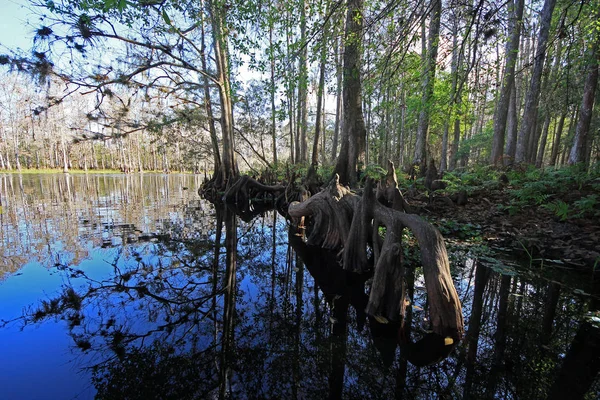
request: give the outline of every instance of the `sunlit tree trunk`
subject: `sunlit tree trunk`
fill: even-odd
[[[517,0],[513,3],[511,0],[507,5],[509,12],[509,37],[506,46],[506,56],[501,91],[494,118],[494,132],[490,164],[498,165],[502,158],[504,147],[506,129],[510,103],[510,97],[515,81],[514,76],[520,40],[521,21],[523,16],[524,0]]]
[[[321,133],[321,120],[323,117],[322,107],[325,88],[325,74],[328,40],[328,39],[326,34],[330,26],[326,23],[323,28],[323,31],[321,39],[321,49],[319,69],[319,78],[317,90],[317,100],[316,111],[315,132],[312,152],[311,163],[313,165],[317,165],[318,163],[319,142]],[[326,10],[325,14],[327,15],[328,11]]]
[[[348,6],[346,20],[343,87],[343,120],[342,143],[335,170],[339,176],[342,183],[353,185],[357,182],[357,163],[364,160],[366,141],[366,131],[362,109],[361,59],[363,16],[363,0],[347,0]]]
[[[450,158],[455,158],[458,144],[458,140],[455,139],[456,145],[456,150],[452,147],[449,152],[449,134],[450,124],[457,119],[456,114],[458,112],[459,100],[458,85],[459,63],[462,59],[462,55],[460,53],[460,48],[458,44],[458,36],[459,20],[457,16],[454,16],[452,31],[453,40],[452,51],[451,71],[452,81],[450,95],[449,95],[451,104],[448,108],[448,112],[447,117],[444,122],[444,128],[442,140],[442,145],[440,165],[440,173],[448,169],[448,152],[450,154]],[[449,164],[451,170],[456,166],[452,159]]]
[[[536,167],[541,167],[543,162],[544,154],[551,120],[549,110],[547,110],[546,113],[543,126],[542,131],[540,142],[536,159]]]
[[[233,109],[232,102],[232,89],[230,81],[229,55],[228,51],[226,21],[225,20],[225,4],[217,3],[216,0],[208,0],[208,4],[211,18],[214,52],[217,70],[217,77],[221,109],[221,114],[220,118],[222,134],[222,154],[220,175],[217,181],[217,187],[223,187],[232,179],[238,178],[239,172],[235,152]]]
[[[275,166],[278,162],[277,152],[276,133],[276,117],[275,94],[276,90],[275,71],[275,50],[273,42],[273,22],[271,19],[269,22],[269,45],[270,71],[270,75],[271,85],[270,89],[271,105],[271,131],[272,141],[273,163]]]
[[[214,117],[210,92],[210,89],[208,76],[203,75],[203,82],[204,86],[203,90],[204,98],[204,106],[208,121],[209,131],[213,153],[213,168],[215,173],[221,170],[221,158]],[[204,15],[201,14],[201,44],[200,58],[201,66],[204,71],[208,71],[207,67],[206,52],[206,45],[205,24]]]
[[[299,59],[298,94],[298,103],[296,127],[296,163],[303,163],[307,161],[307,150],[308,146],[307,139],[307,118],[308,106],[307,102],[308,82],[307,57],[306,28],[306,0],[300,1],[300,46],[301,46]]]
[[[545,0],[541,15],[540,29],[538,36],[537,50],[535,53],[534,65],[529,89],[527,94],[522,123],[518,133],[515,160],[517,162],[523,162],[527,160],[529,155],[527,153],[530,137],[530,135],[535,134],[533,131],[537,115],[539,98],[541,86],[541,81],[548,41],[550,25],[554,8],[557,0]]]

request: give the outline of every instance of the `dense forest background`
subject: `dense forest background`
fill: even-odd
[[[472,1],[452,0],[327,1],[219,0],[31,0],[31,13],[41,16],[31,51],[1,49],[0,112],[0,168],[8,171],[27,168],[96,169],[219,172],[226,178],[243,170],[262,170],[287,163],[333,167],[340,152],[349,152],[361,168],[390,160],[406,168],[433,160],[441,172],[474,165],[501,165],[526,162],[540,167],[573,164],[594,165],[600,157],[600,117],[591,111],[597,98],[600,19],[598,1],[545,0]],[[354,151],[351,137],[359,137]]]

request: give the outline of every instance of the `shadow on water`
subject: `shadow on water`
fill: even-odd
[[[403,398],[410,399],[505,398],[509,399],[598,398],[600,361],[597,293],[593,287],[566,285],[560,281],[527,274],[501,274],[478,260],[455,253],[451,269],[467,321],[465,337],[446,358],[431,349],[439,344],[429,342],[426,291],[419,266],[407,274],[407,314],[401,324],[381,324],[364,313],[371,278],[342,271],[335,253],[312,248],[275,212],[239,217],[233,209],[217,209],[196,197],[196,177],[150,175],[74,176],[64,175],[0,176],[0,249],[1,259],[0,298],[6,306],[0,312],[0,339],[24,359],[32,352],[17,339],[55,325],[61,328],[57,334],[67,338],[60,366],[73,361],[88,374],[67,374],[53,398],[147,399],[152,398],[192,399],[215,398]],[[35,398],[30,382],[57,362],[34,354],[24,363],[3,367],[2,390],[16,398]],[[84,395],[74,389],[76,378],[91,387]],[[41,344],[50,339],[39,336]]]

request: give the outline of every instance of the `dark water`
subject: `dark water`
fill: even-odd
[[[509,263],[464,243],[449,243],[454,280],[465,310],[466,336],[449,357],[434,365],[418,368],[406,361],[397,345],[398,329],[369,320],[362,311],[366,300],[364,278],[344,275],[335,262],[335,256],[304,246],[297,236],[289,235],[286,220],[271,211],[246,222],[229,210],[217,210],[196,195],[201,178],[187,175],[0,175],[0,399],[187,398],[316,398],[387,399],[478,398],[527,399],[600,397],[597,375],[600,361],[596,288],[592,276],[569,276],[545,269],[539,274],[523,273]],[[426,300],[420,268],[416,268],[411,332],[417,338],[427,327]]]

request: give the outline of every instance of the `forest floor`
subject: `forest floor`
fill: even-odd
[[[428,196],[409,191],[404,196],[420,215],[436,225],[446,239],[476,240],[493,250],[503,251],[532,265],[551,266],[588,272],[600,272],[600,195],[600,178],[572,179],[559,173],[538,177],[534,179],[523,179],[506,182],[484,181],[472,186],[464,186],[469,194],[467,204],[460,206],[456,205],[443,193],[435,193],[431,200]]]

